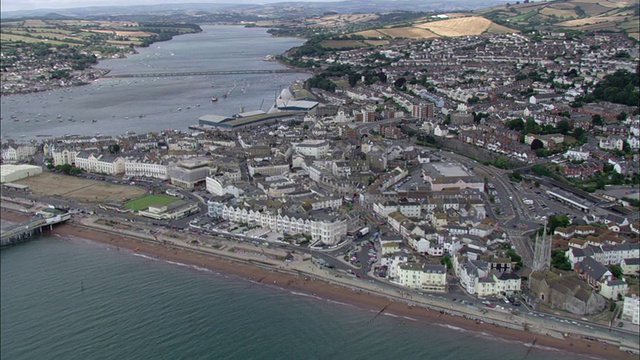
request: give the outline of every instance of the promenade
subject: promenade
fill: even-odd
[[[392,301],[433,310],[475,321],[481,324],[489,324],[505,328],[543,335],[567,341],[579,339],[594,339],[625,350],[640,352],[637,332],[621,331],[615,328],[611,329],[601,326],[587,326],[583,324],[567,322],[563,323],[555,321],[549,316],[532,316],[524,306],[521,311],[512,312],[506,309],[488,308],[478,302],[474,304],[455,302],[436,293],[421,293],[397,286],[384,280],[378,281],[359,279],[341,270],[322,268],[312,263],[310,254],[299,252],[294,253],[291,263],[281,260],[289,251],[275,247],[267,247],[246,242],[239,242],[219,237],[210,238],[187,232],[168,231],[154,234],[147,232],[143,229],[129,229],[119,228],[115,231],[112,226],[101,224],[91,217],[83,217],[76,223],[79,226],[139,239],[148,242],[183,249],[195,253],[207,255],[260,267],[266,270],[279,272],[297,276],[302,276],[340,286],[361,294],[382,296]],[[241,251],[229,251],[232,249],[244,249]]]

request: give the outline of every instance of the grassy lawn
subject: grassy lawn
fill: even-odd
[[[177,198],[166,195],[149,195],[144,197],[124,203],[124,207],[129,208],[136,211],[143,210],[152,205],[166,205],[174,202],[178,200]]]

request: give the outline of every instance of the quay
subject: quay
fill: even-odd
[[[30,219],[24,222],[12,226],[0,232],[0,247],[6,246],[28,241],[36,234],[42,233],[47,227],[51,230],[54,225],[65,222],[71,218],[71,214],[67,212],[57,209],[48,209],[38,213]]]
[[[272,70],[240,70],[218,71],[207,71],[185,72],[174,72],[152,73],[138,73],[128,74],[106,75],[102,78],[126,78],[149,77],[165,77],[188,76],[199,76],[222,75],[251,74],[266,74],[289,73],[304,73],[304,71],[295,69],[274,69]]]

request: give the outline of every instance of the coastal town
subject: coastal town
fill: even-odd
[[[128,131],[118,136],[80,134],[29,140],[2,138],[2,214],[27,214],[50,207],[73,214],[66,223],[83,229],[127,236],[149,244],[176,248],[262,266],[278,272],[301,274],[349,288],[457,315],[554,338],[604,342],[637,355],[640,324],[640,169],[640,130],[637,40],[622,33],[522,32],[502,30],[494,33],[413,39],[392,38],[371,29],[339,41],[372,41],[376,46],[327,49],[309,42],[274,58],[287,66],[313,67],[312,75],[283,89],[270,109],[188,118],[189,129],[138,133]],[[4,70],[2,90],[37,89],[37,80]],[[90,80],[104,74],[91,72]]]

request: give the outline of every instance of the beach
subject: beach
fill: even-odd
[[[336,302],[348,304],[372,311],[372,322],[379,315],[383,313],[391,314],[412,321],[463,329],[475,333],[484,333],[494,337],[508,341],[515,341],[542,348],[550,348],[607,359],[629,359],[635,357],[622,351],[615,346],[584,339],[567,337],[563,339],[511,329],[467,317],[450,315],[446,312],[408,304],[400,300],[394,299],[320,280],[312,274],[281,272],[276,268],[272,269],[174,247],[100,231],[71,224],[65,224],[54,227],[53,234],[67,238],[81,238],[111,245],[122,251],[133,251],[156,258],[199,266],[215,271],[246,279],[253,282],[281,288],[286,290],[304,293]],[[27,219],[26,215],[14,212],[2,211],[3,220],[16,222]]]

